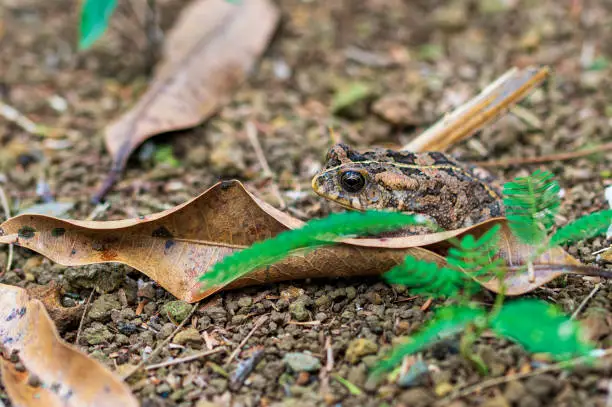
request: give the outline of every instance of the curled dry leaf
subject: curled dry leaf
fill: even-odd
[[[202,122],[215,112],[221,105],[227,103],[230,96],[245,79],[264,50],[278,23],[279,13],[275,5],[269,0],[230,1],[224,0],[195,0],[183,10],[174,27],[169,33],[164,44],[163,58],[156,70],[150,87],[134,107],[106,129],[105,138],[107,148],[113,159],[113,167],[105,183],[94,199],[99,201],[115,182],[134,149],[147,139],[161,133],[192,127]]]
[[[31,298],[26,291],[21,288],[0,284],[0,335],[2,342],[4,355],[0,359],[0,370],[5,388],[14,406],[55,406],[70,407],[93,406],[97,407],[110,406],[138,406],[137,402],[126,385],[98,362],[88,357],[61,340],[42,303],[38,300]]]
[[[39,215],[22,215],[8,220],[0,225],[0,243],[14,243],[38,252],[63,265],[78,265],[107,262],[121,262],[140,270],[177,297],[190,302],[196,301],[222,289],[287,280],[322,277],[343,277],[381,274],[402,261],[408,253],[418,258],[443,264],[450,237],[460,237],[468,233],[479,235],[496,223],[502,223],[501,253],[510,267],[517,268],[529,257],[528,247],[520,244],[513,238],[503,218],[492,219],[472,227],[421,236],[368,239],[346,239],[337,245],[320,248],[304,253],[294,253],[283,261],[264,269],[256,270],[226,286],[221,286],[202,292],[197,278],[227,255],[286,230],[300,227],[303,223],[261,201],[252,195],[237,181],[220,182],[194,199],[169,210],[138,219],[104,222],[65,220]],[[535,263],[538,267],[535,281],[530,283],[526,274],[510,276],[508,294],[515,295],[527,292],[567,271],[557,266],[576,265],[577,261],[559,247],[544,254]],[[485,286],[496,292],[500,287],[493,281],[489,281]]]
[[[57,282],[51,281],[47,286],[37,286],[27,287],[26,290],[30,297],[41,301],[60,332],[62,332],[77,325],[84,310],[84,305],[78,305],[71,307],[64,307],[61,302],[62,289]]]

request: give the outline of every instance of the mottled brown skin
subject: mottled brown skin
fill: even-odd
[[[450,230],[470,226],[492,217],[501,216],[503,212],[500,190],[493,179],[481,169],[459,164],[440,152],[419,153],[401,152],[384,149],[377,149],[364,153],[360,153],[343,144],[337,144],[329,151],[324,169],[313,178],[312,185],[316,193],[345,207],[358,210],[377,209],[393,210],[424,215],[443,229]]]

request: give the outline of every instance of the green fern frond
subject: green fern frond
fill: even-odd
[[[516,178],[513,182],[509,182],[504,185],[504,204],[509,225],[513,233],[523,242],[529,244],[535,244],[543,241],[548,232],[554,223],[554,219],[560,205],[559,186],[550,172],[537,170],[531,175],[527,177]]]
[[[366,212],[348,212],[337,214],[333,214],[323,219],[312,220],[301,228],[280,233],[276,237],[255,243],[250,247],[225,258],[220,262],[214,265],[210,271],[199,278],[205,287],[224,284],[234,280],[257,268],[270,265],[284,258],[296,250],[313,248],[333,244],[340,238],[352,237],[367,234],[374,234],[397,229],[407,226],[423,224],[424,220],[422,216],[404,214],[399,212],[379,211],[368,211]]]
[[[510,302],[504,305],[490,323],[491,329],[498,334],[521,344],[526,350],[536,353],[547,353],[559,360],[564,360],[572,357],[588,355],[593,348],[586,338],[579,322],[572,319],[563,313],[555,306],[544,301],[532,299],[523,299]]]
[[[550,240],[550,247],[554,246],[578,241],[584,239],[590,238],[606,232],[612,223],[612,210],[604,210],[586,215],[557,230]]]
[[[438,311],[433,319],[421,330],[407,339],[405,343],[394,347],[389,356],[380,362],[375,368],[372,373],[375,377],[386,371],[388,371],[401,362],[405,356],[418,352],[457,333],[463,331],[468,324],[474,321],[478,318],[484,318],[486,314],[483,308],[478,307],[460,306],[450,306],[442,309]]]
[[[462,292],[468,291],[472,294],[478,291],[480,286],[461,271],[456,270],[446,267],[440,267],[435,263],[417,259],[412,256],[406,256],[404,262],[384,274],[383,278],[391,284],[401,284],[407,286],[411,293],[436,297],[453,297],[458,295]]]
[[[463,237],[457,246],[450,249],[447,257],[447,261],[450,267],[456,270],[461,270],[475,277],[492,277],[503,267],[504,261],[500,258],[494,258],[499,250],[498,244],[500,227],[499,223],[491,228],[479,238],[475,239],[473,235],[467,235]]]

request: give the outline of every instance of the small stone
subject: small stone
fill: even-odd
[[[449,383],[447,382],[443,382],[436,385],[434,390],[435,394],[439,397],[443,397],[448,394],[452,391],[454,387]]]
[[[426,384],[428,380],[429,376],[429,370],[427,364],[421,360],[418,360],[412,365],[406,374],[400,376],[398,383],[401,387],[414,387]]]
[[[527,394],[525,396],[518,401],[517,406],[520,407],[539,407],[542,405],[540,401],[535,397],[533,395]]]
[[[194,328],[188,328],[184,330],[177,333],[173,339],[172,342],[176,344],[183,345],[188,345],[186,344],[195,345],[201,345],[204,341],[202,337],[198,331]]]
[[[120,309],[121,305],[116,295],[114,294],[103,294],[93,302],[89,312],[88,317],[95,321],[99,321],[103,322],[110,321],[111,317],[111,311],[115,309]]]
[[[351,367],[347,376],[347,380],[352,383],[360,387],[364,384],[367,378],[367,369],[365,364],[361,363],[359,365]]]
[[[327,295],[322,295],[322,296],[316,299],[315,300],[315,304],[317,308],[327,308],[331,303],[331,298]]]
[[[346,296],[348,300],[352,300],[352,299],[356,298],[357,294],[356,288],[351,286],[350,286],[346,288]]]
[[[308,312],[307,307],[312,301],[308,296],[302,296],[289,305],[289,311],[292,318],[301,322],[306,321],[310,318],[310,313]]]
[[[453,1],[446,5],[438,7],[433,11],[432,17],[433,23],[440,28],[448,30],[455,30],[460,29],[466,26],[468,22],[468,15],[467,4],[463,1]]]
[[[204,315],[210,317],[215,324],[223,324],[227,322],[227,312],[223,307],[219,306],[214,306],[212,307],[206,308],[204,311]]]
[[[238,305],[241,307],[249,307],[252,305],[253,301],[251,297],[243,297],[238,300]]]
[[[315,372],[319,370],[321,366],[319,359],[311,355],[297,352],[287,353],[283,359],[284,362],[289,366],[292,371],[297,372]]]
[[[175,326],[174,324],[170,323],[165,323],[160,330],[157,335],[158,339],[165,339],[171,335],[174,331],[176,327]]]
[[[177,300],[175,301],[171,301],[165,304],[162,308],[162,314],[164,315],[168,314],[173,320],[180,323],[188,316],[192,308],[192,305],[184,301]]]
[[[87,344],[92,345],[96,345],[109,342],[113,339],[114,335],[106,328],[106,326],[98,322],[94,322],[90,327],[83,330],[81,337]]]
[[[434,401],[434,398],[429,392],[422,388],[417,387],[404,392],[399,396],[399,400],[407,406],[414,407],[427,407],[432,405]]]
[[[378,351],[378,345],[372,341],[368,339],[363,338],[359,338],[350,342],[346,351],[345,355],[345,359],[350,363],[354,364],[358,362],[362,357],[367,355],[374,354]]]
[[[500,395],[486,400],[485,402],[480,405],[483,407],[510,407],[510,404],[506,398]]]
[[[108,293],[117,290],[125,280],[126,270],[125,266],[121,265],[101,264],[94,264],[80,267],[68,268],[64,272],[64,277],[68,285],[68,291],[79,291],[85,289],[90,290],[95,288],[96,292],[101,293]]]
[[[511,403],[517,403],[524,398],[527,393],[526,389],[522,382],[518,380],[514,380],[507,383],[503,394],[506,399]]]
[[[554,376],[546,374],[542,374],[530,378],[525,382],[525,386],[528,392],[536,397],[540,398],[544,398],[548,396],[557,390],[559,385],[559,382]]]
[[[186,157],[186,164],[190,166],[198,167],[203,167],[206,163],[208,159],[209,149],[203,146],[197,146],[197,147],[190,149]]]

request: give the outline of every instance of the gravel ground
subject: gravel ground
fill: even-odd
[[[310,178],[320,168],[331,142],[324,129],[331,124],[345,142],[361,148],[377,145],[398,147],[514,65],[549,64],[555,74],[548,87],[535,92],[516,115],[510,115],[451,151],[462,161],[478,161],[546,155],[611,142],[612,2],[606,0],[540,1],[528,0],[416,1],[382,0],[331,2],[287,0],[281,3],[283,24],[254,77],[217,116],[197,128],[157,137],[135,153],[121,182],[107,198],[111,206],[96,219],[111,220],[153,213],[181,203],[221,179],[237,178],[273,205],[278,203],[243,129],[247,119],[258,125],[262,147],[290,213],[305,220],[341,209],[313,195]],[[418,329],[440,303],[425,304],[426,300],[372,278],[296,281],[227,292],[199,303],[190,320],[152,362],[156,363],[222,345],[233,351],[258,324],[237,357],[227,367],[228,352],[133,375],[129,384],[144,406],[256,406],[426,406],[458,387],[483,380],[459,355],[454,341],[425,352],[414,367],[415,376],[402,385],[368,380],[367,371],[397,339]],[[42,178],[59,201],[75,204],[68,215],[83,220],[95,209],[88,201],[111,165],[102,140],[103,127],[131,105],[147,85],[144,35],[128,14],[121,14],[106,37],[92,51],[77,55],[74,50],[77,22],[75,1],[2,0],[0,6],[0,98],[35,121],[54,129],[43,139],[0,119],[0,182],[16,207],[24,208],[37,202],[36,185]],[[1,282],[23,286],[57,281],[65,290],[64,306],[85,302],[96,286],[78,343],[86,353],[123,373],[158,346],[190,312],[191,305],[178,301],[134,269],[113,264],[65,268],[26,250],[17,249],[14,270],[3,274]],[[452,402],[451,406],[605,406],[608,399],[612,368],[607,364],[565,372],[553,372],[500,385]],[[559,223],[608,207],[603,190],[612,184],[610,153],[570,161],[492,169],[501,179],[511,179],[541,167],[556,173],[565,195]],[[506,341],[485,336],[475,346],[494,376],[533,370],[548,362]],[[612,340],[611,287],[605,282],[579,315],[600,347],[609,347]],[[572,276],[557,280],[531,294],[573,312],[598,282]],[[598,237],[566,249],[585,263],[612,268],[593,253],[612,243]],[[333,115],[330,108],[335,95],[356,84],[369,88],[366,96]],[[159,0],[163,29],[169,28],[185,0]],[[174,166],[151,152],[169,145],[180,165]],[[260,359],[243,383],[232,378],[236,371]],[[330,377],[320,373],[330,347],[334,361]],[[362,389],[362,395],[354,395],[335,377],[342,377]],[[61,333],[67,341],[75,341],[77,326],[70,326]],[[0,264],[5,264],[7,249],[0,247]]]

